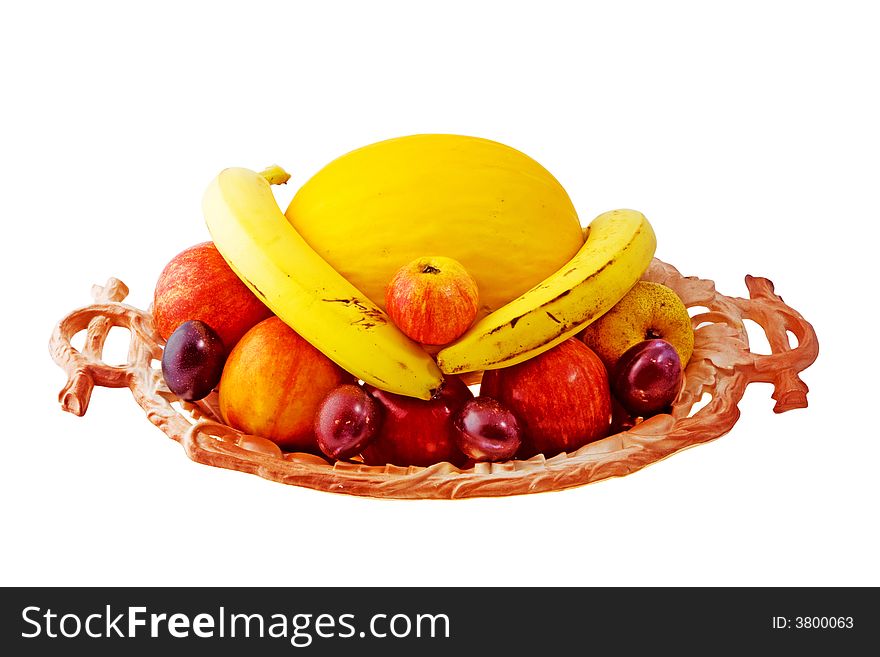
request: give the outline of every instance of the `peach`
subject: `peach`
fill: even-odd
[[[315,416],[321,403],[327,394],[339,385],[353,382],[353,377],[319,351],[276,316],[261,322],[248,331],[228,356],[219,385],[219,400],[221,415],[226,423],[242,431],[269,439],[286,451],[318,452],[314,428]]]

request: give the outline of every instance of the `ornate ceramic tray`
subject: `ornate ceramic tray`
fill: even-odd
[[[624,432],[590,443],[572,453],[497,463],[480,463],[469,469],[460,469],[446,462],[427,467],[370,466],[355,462],[330,463],[312,454],[284,453],[267,439],[242,433],[222,423],[216,405],[216,393],[195,405],[182,403],[165,387],[159,366],[163,344],[154,329],[150,313],[122,303],[129,290],[116,278],[93,288],[94,304],[71,312],[55,327],[49,346],[54,359],[67,373],[68,381],[58,397],[63,409],[80,416],[86,412],[94,386],[128,387],[150,421],[183,446],[187,455],[196,462],[255,474],[275,481],[338,493],[387,498],[455,498],[510,495],[564,489],[631,473],[683,449],[715,439],[729,431],[739,417],[738,403],[750,382],[773,383],[776,413],[807,406],[807,387],[797,375],[817,358],[818,344],[812,325],[774,293],[773,283],[764,278],[745,276],[750,299],[727,297],[716,292],[713,281],[681,276],[674,267],[655,259],[643,278],[665,284],[677,292],[687,307],[704,307],[709,309],[692,317],[696,346],[685,373],[685,384],[670,413],[657,415]],[[127,365],[113,367],[102,362],[103,345],[112,326],[128,328],[131,334]],[[773,352],[767,356],[750,352],[744,319],[753,320],[764,329]],[[71,345],[72,336],[87,330],[85,345],[80,352]],[[712,400],[692,415],[692,409],[707,392]],[[798,346],[791,348],[787,330],[797,338]]]

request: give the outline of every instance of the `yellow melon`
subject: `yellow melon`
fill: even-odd
[[[366,146],[340,157],[323,168],[299,189],[285,213],[288,219],[310,245],[335,268],[380,307],[384,307],[385,287],[399,268],[418,257],[445,256],[461,262],[478,283],[482,316],[514,299],[563,266],[583,245],[583,232],[575,210],[565,190],[550,173],[530,157],[503,144],[479,138],[443,134],[401,137]]]

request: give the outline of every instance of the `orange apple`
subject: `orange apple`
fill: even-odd
[[[353,377],[330,360],[277,317],[271,317],[261,322],[248,331],[231,352],[225,365],[219,386],[219,402],[221,414],[226,423],[242,431],[272,440],[284,450],[318,452],[314,430],[315,414],[328,393],[340,384],[353,382]]]
[[[459,262],[451,258],[440,256],[417,258],[398,270],[387,285],[385,303],[387,312],[395,324],[408,336],[418,342],[428,345],[444,345],[454,340],[467,330],[476,317],[478,306],[478,290],[475,280]]]
[[[564,451],[571,452],[590,442],[604,437],[609,433],[611,418],[611,400],[608,376],[604,364],[593,351],[576,338],[570,338],[553,348],[524,362],[505,368],[485,371],[479,394],[496,399],[516,414],[523,424],[523,441],[519,456],[526,458],[542,453],[549,457]]]
[[[161,337],[166,341],[180,324],[190,320],[201,320],[218,334],[227,350],[231,350],[247,331],[273,313],[247,287],[232,270],[211,242],[204,242],[191,247],[178,254],[168,263],[160,275],[155,289],[153,307],[154,322]]]

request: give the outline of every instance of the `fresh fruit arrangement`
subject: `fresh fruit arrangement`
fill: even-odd
[[[760,282],[753,285],[762,305],[743,305],[655,260],[656,234],[645,216],[635,210],[611,210],[582,226],[565,191],[552,175],[528,156],[496,142],[453,135],[416,135],[373,144],[334,160],[301,187],[283,213],[270,187],[291,177],[277,165],[260,173],[240,168],[222,170],[204,193],[203,211],[211,241],[185,249],[164,267],[156,285],[151,313],[120,304],[127,291],[118,281],[96,291],[96,305],[68,315],[53,333],[52,354],[72,376],[60,399],[67,410],[84,414],[93,385],[128,385],[153,421],[183,443],[192,459],[328,490],[404,497],[490,495],[560,488],[631,471],[694,442],[670,438],[685,429],[697,443],[724,433],[732,424],[729,404],[686,415],[702,393],[724,383],[723,371],[731,371],[730,397],[770,372],[788,407],[804,406],[806,389],[796,375],[817,356],[813,329]],[[132,364],[115,370],[97,362],[106,328],[125,317],[133,333]],[[742,322],[744,314],[771,324],[777,367],[750,353]],[[79,352],[70,347],[71,332],[88,329],[87,350]],[[797,334],[798,348],[781,343],[780,326]],[[171,401],[180,400],[193,419],[183,424]],[[688,306],[710,307],[709,315],[689,317]]]

